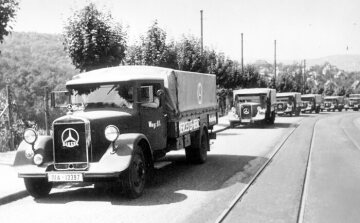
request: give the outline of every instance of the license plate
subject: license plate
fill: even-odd
[[[48,181],[51,182],[82,182],[83,180],[83,175],[80,173],[48,173]]]

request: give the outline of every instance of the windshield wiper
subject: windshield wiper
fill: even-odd
[[[109,91],[107,94],[107,95],[117,87],[115,84]]]

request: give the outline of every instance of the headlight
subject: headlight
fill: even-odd
[[[120,134],[119,130],[116,126],[112,125],[110,125],[105,128],[105,136],[108,141],[113,142],[117,139]]]
[[[231,112],[235,114],[236,112],[236,111],[235,107],[232,107],[231,110]]]
[[[43,156],[42,155],[38,153],[38,155],[37,153],[34,157],[34,163],[37,165],[41,165],[43,162]]]
[[[26,129],[24,133],[24,136],[23,137],[26,142],[30,144],[36,143],[35,142],[37,139],[37,135],[35,131],[36,130],[30,129]]]

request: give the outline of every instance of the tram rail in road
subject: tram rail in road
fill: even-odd
[[[223,222],[234,207],[241,199],[246,193],[249,188],[253,185],[256,180],[267,166],[269,165],[275,156],[281,149],[289,137],[292,135],[299,125],[301,121],[297,123],[296,123],[294,128],[286,135],[283,138],[278,145],[276,150],[271,154],[269,158],[256,173],[252,179],[250,181],[236,196],[232,201],[228,207],[221,214],[216,220],[217,221],[214,222],[219,223]]]

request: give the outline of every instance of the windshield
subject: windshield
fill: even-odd
[[[331,102],[336,103],[338,101],[335,99],[326,99],[323,101],[327,102]]]
[[[301,98],[302,101],[304,101],[312,103],[314,99],[312,98]]]
[[[236,95],[236,96],[235,100],[240,103],[254,103],[265,104],[266,100],[266,96],[264,95]]]
[[[277,102],[291,103],[291,101],[289,97],[283,97],[281,98],[277,98]]]
[[[350,98],[349,101],[352,102],[360,102],[360,98]]]
[[[73,104],[87,108],[103,108],[107,107],[118,108],[124,108],[133,109],[133,88],[130,84],[126,83],[121,83],[119,84],[101,85],[83,86],[79,86],[71,87],[70,90]]]

